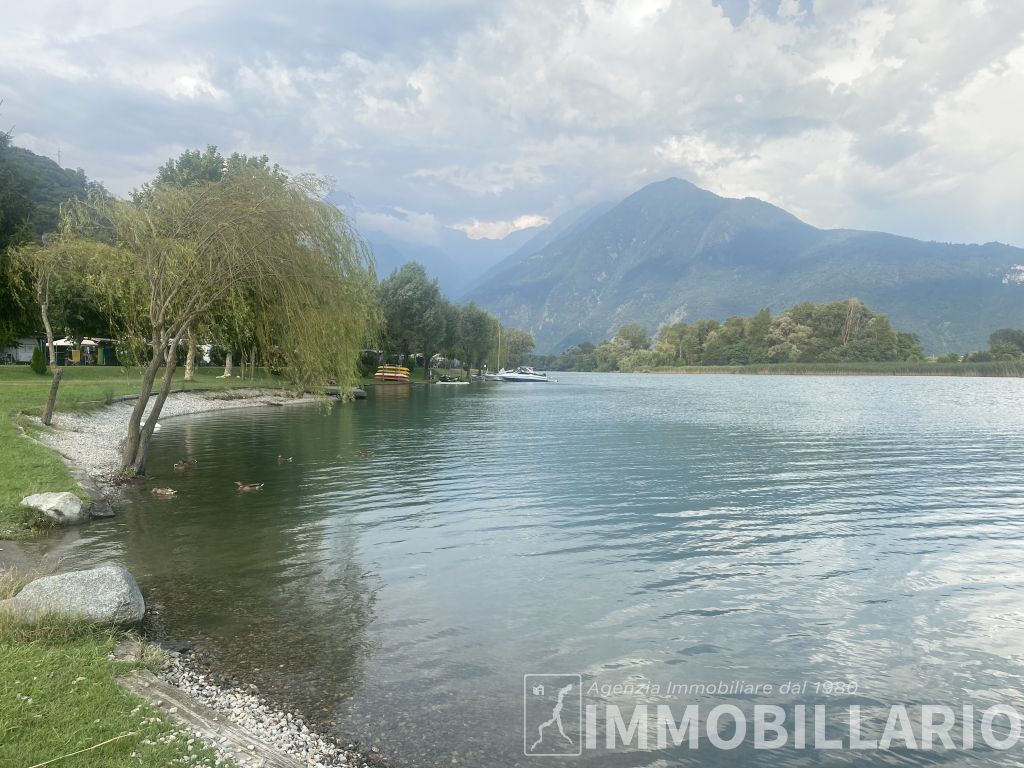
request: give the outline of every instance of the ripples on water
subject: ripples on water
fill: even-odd
[[[854,681],[856,696],[783,696],[758,703],[849,705],[1004,703],[1021,707],[1024,472],[1024,381],[989,379],[563,375],[560,384],[374,388],[368,400],[325,412],[306,407],[251,409],[166,422],[154,450],[151,481],[180,489],[171,502],[138,495],[115,523],[91,526],[74,545],[77,560],[120,556],[137,572],[159,614],[161,632],[194,641],[233,673],[398,757],[401,764],[507,766],[537,762],[522,756],[522,674],[576,671],[597,682]],[[574,765],[1021,765],[1020,751],[854,753],[718,751],[703,747],[697,751],[590,753]],[[236,494],[233,480],[266,482],[263,494]],[[169,467],[183,455],[199,460],[194,471],[178,476]],[[700,698],[702,710],[736,698]],[[277,465],[278,453],[295,456],[292,464]]]

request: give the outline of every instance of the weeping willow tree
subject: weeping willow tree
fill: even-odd
[[[54,238],[44,244],[27,244],[14,249],[10,255],[10,263],[12,274],[11,285],[19,285],[19,279],[30,284],[37,303],[46,336],[49,367],[52,377],[50,392],[41,419],[43,424],[50,425],[63,372],[57,363],[54,333],[50,312],[51,300],[58,289],[69,262],[68,256],[61,240]]]
[[[139,398],[129,419],[122,451],[122,470],[127,474],[144,474],[151,437],[172,384],[178,349],[190,329],[214,323],[226,316],[246,316],[249,335],[260,349],[273,350],[276,364],[299,389],[322,391],[328,379],[352,381],[359,350],[377,331],[371,256],[343,214],[325,201],[326,181],[314,176],[288,176],[277,169],[239,167],[213,182],[188,185],[157,184],[131,202],[96,196],[73,207],[77,235],[106,245],[93,261],[90,278],[122,340],[144,368]]]

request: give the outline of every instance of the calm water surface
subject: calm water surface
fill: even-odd
[[[403,766],[512,766],[539,763],[523,756],[523,674],[549,672],[582,674],[585,704],[700,704],[702,712],[717,704],[824,704],[839,711],[860,703],[867,721],[893,704],[1008,704],[1024,711],[1024,381],[999,379],[576,375],[548,385],[374,387],[368,400],[326,411],[311,407],[246,409],[166,421],[153,449],[151,485],[174,485],[180,495],[171,501],[135,494],[116,519],[70,535],[73,559],[83,564],[113,557],[125,561],[144,586],[162,632],[208,651],[221,668],[366,743],[378,743]],[[753,751],[747,741],[737,749],[596,750],[565,764],[592,767],[693,765],[1024,765],[1023,750],[832,752],[807,750]],[[774,695],[667,695],[665,685],[741,681],[776,686]],[[662,692],[596,692],[590,685],[646,682],[662,685]],[[236,494],[234,480],[266,482],[262,494]],[[194,470],[179,476],[170,466],[180,457],[197,459]],[[856,689],[815,693],[815,683],[852,683]],[[782,695],[779,685],[806,682],[811,687]]]

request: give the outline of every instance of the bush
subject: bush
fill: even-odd
[[[37,346],[33,352],[30,365],[31,369],[36,373],[40,375],[44,375],[47,373],[48,369],[42,350]]]

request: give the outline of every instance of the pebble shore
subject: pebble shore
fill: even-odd
[[[45,444],[58,452],[97,481],[102,483],[110,480],[119,467],[120,459],[119,447],[125,436],[127,422],[135,404],[135,400],[126,400],[93,411],[57,413],[52,424],[56,429],[43,431],[38,438]],[[170,418],[232,408],[312,402],[317,402],[316,398],[308,396],[290,396],[268,390],[253,389],[221,391],[205,393],[184,392],[170,394],[161,411],[160,422]]]
[[[311,768],[380,768],[387,765],[375,748],[364,754],[353,744],[339,743],[318,733],[298,714],[276,708],[252,690],[219,683],[188,654],[169,651],[159,675],[168,683],[182,690],[196,700],[224,714],[227,719],[249,730],[262,741]],[[99,483],[106,484],[114,479],[120,463],[120,445],[124,437],[127,420],[136,402],[127,399],[93,411],[61,413],[54,419],[53,430],[43,430],[39,439]],[[288,395],[269,390],[253,389],[203,393],[188,392],[170,394],[161,411],[160,420],[233,408],[319,402],[316,397]],[[258,767],[261,763],[255,756],[237,753],[225,743],[206,743],[222,759],[242,768]]]
[[[188,656],[171,651],[159,675],[168,683],[183,690],[196,700],[224,714],[229,720],[250,730],[267,744],[313,768],[330,768],[341,766],[348,768],[378,768],[385,764],[376,753],[364,754],[353,744],[340,744],[313,731],[300,715],[275,708],[255,693],[241,688],[219,685]],[[206,745],[215,750],[221,758],[229,760],[241,768],[259,765],[257,760],[214,743]]]

